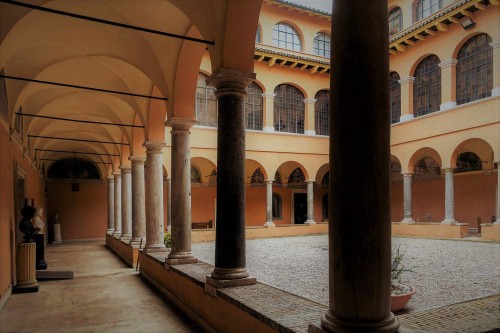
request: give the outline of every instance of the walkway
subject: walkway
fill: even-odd
[[[49,245],[46,249],[46,258],[50,270],[71,270],[75,272],[75,280],[44,281],[40,283],[40,289],[38,293],[12,295],[5,306],[0,312],[0,332],[7,333],[34,332],[38,333],[53,332],[163,332],[201,332],[193,324],[145,283],[134,269],[128,268],[109,250],[100,242],[98,243],[64,243],[60,245]]]

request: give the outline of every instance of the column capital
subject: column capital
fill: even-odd
[[[317,99],[311,98],[307,98],[303,100],[305,104],[312,104],[316,103]]]
[[[143,145],[147,150],[146,154],[155,153],[161,153],[163,149],[166,145],[164,142],[156,141],[146,141]]]
[[[272,184],[274,181],[274,179],[267,179],[265,180],[266,184]]]
[[[401,85],[407,84],[411,82],[412,84],[415,80],[415,78],[416,77],[408,76],[403,78],[399,80],[398,79],[398,83]]]
[[[116,176],[121,176],[121,172],[117,171],[112,173],[115,177],[116,179]]]
[[[133,166],[135,164],[144,164],[146,157],[144,156],[131,156],[128,159],[132,162]]]
[[[306,184],[310,184],[315,182],[315,180],[306,180],[305,182]]]
[[[443,170],[446,172],[453,172],[454,170],[454,168],[452,167],[442,167],[442,171]]]
[[[129,165],[122,165],[119,167],[123,175],[123,173],[130,173],[131,171],[131,166]]]
[[[111,175],[107,177],[108,182],[114,182],[114,177],[115,176]]]
[[[256,77],[255,73],[232,69],[220,67],[207,79],[207,83],[213,86],[217,89],[215,93],[217,97],[229,94],[237,94],[242,96],[246,96],[246,88]]]
[[[264,98],[275,99],[273,98],[277,96],[277,94],[276,93],[272,93],[266,92],[262,94],[262,97]]]
[[[437,65],[441,68],[445,68],[449,67],[456,66],[458,62],[458,60],[454,59],[450,59],[443,61]]]
[[[500,39],[493,41],[490,43],[488,44],[494,49],[500,47]]]
[[[175,134],[183,132],[187,132],[189,135],[189,129],[196,124],[196,120],[189,118],[172,117],[171,119],[166,122],[166,125],[171,126],[172,128],[171,134]]]
[[[413,177],[414,173],[415,172],[402,172],[401,174],[405,177]]]

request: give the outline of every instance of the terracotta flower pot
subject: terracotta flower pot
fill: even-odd
[[[413,286],[409,286],[411,289],[411,291],[407,293],[399,295],[391,295],[391,311],[398,311],[404,308],[415,292],[416,290]]]

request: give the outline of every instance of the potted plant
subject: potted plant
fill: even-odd
[[[392,251],[391,283],[391,311],[398,311],[404,308],[415,292],[415,288],[401,282],[402,272],[413,272],[413,267],[407,269],[403,263],[404,252],[403,254],[400,250],[399,246]]]

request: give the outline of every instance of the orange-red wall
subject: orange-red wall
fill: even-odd
[[[59,213],[59,221],[61,225],[61,236],[63,241],[66,240],[104,238],[107,228],[107,184],[104,182],[80,182],[80,191],[76,192],[71,192],[71,183],[66,181],[52,181],[47,183],[48,216],[51,220],[55,213]]]

